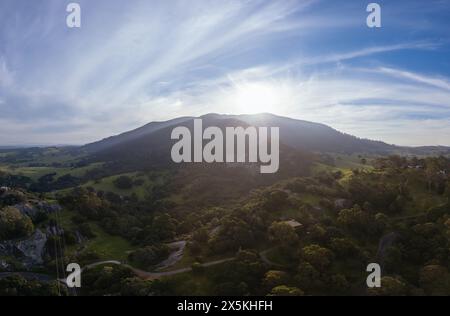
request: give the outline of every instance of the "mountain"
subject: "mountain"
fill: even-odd
[[[180,117],[172,120],[161,122],[152,122],[134,130],[120,134],[121,135],[112,136],[94,143],[89,144],[83,147],[89,152],[93,153],[101,151],[129,141],[132,141],[140,137],[148,135],[162,129],[166,127],[177,125],[194,118],[190,117]]]
[[[352,153],[369,153],[386,154],[396,149],[396,146],[391,145],[381,142],[357,138],[357,137],[342,133],[326,125],[269,114],[259,114],[257,115],[248,115],[230,116],[254,126],[276,126],[280,127],[280,134],[281,142],[294,148],[304,150],[316,152],[343,153],[351,154]]]
[[[364,139],[340,132],[326,125],[269,114],[243,115],[232,115],[208,114],[200,117],[203,121],[203,127],[216,126],[221,128],[241,126],[274,127],[280,127],[280,143],[293,149],[305,152],[352,154],[356,153],[385,155],[396,154],[427,155],[450,154],[450,147],[404,147],[387,144],[383,142]],[[164,163],[170,155],[170,150],[174,142],[170,138],[173,127],[184,126],[192,130],[194,117],[183,117],[164,122],[154,122],[132,131],[89,144],[83,147],[97,160],[121,160],[133,161],[137,163],[141,160],[152,161],[156,163]]]
[[[90,158],[91,161],[108,161],[115,162],[115,165],[122,170],[132,170],[153,167],[165,167],[172,164],[171,155],[172,146],[178,141],[170,139],[173,128],[183,126],[192,131],[194,127],[194,118],[190,118],[182,121],[161,123],[150,132],[140,136],[131,138],[128,136],[137,134],[133,131],[124,136],[118,135],[113,146],[109,140],[103,141],[93,144],[87,145],[87,149],[91,151]],[[203,122],[203,129],[213,126],[224,130],[228,127],[247,127],[251,124],[230,116],[223,116],[210,114],[201,117]],[[291,157],[295,154],[301,154],[301,152],[285,144],[281,141],[280,144],[281,159]],[[127,139],[120,142],[116,140],[122,140]]]

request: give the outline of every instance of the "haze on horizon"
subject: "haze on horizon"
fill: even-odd
[[[369,29],[366,25],[366,6],[370,1],[278,0],[274,1],[252,0],[135,1],[103,0],[93,1],[79,0],[82,10],[82,28],[70,30],[66,25],[66,5],[72,1],[49,0],[43,1],[3,0],[0,5],[0,146],[40,144],[84,144],[139,127],[152,121],[160,121],[182,116],[199,116],[211,112],[233,114],[269,112],[278,115],[326,124],[345,133],[398,145],[450,145],[450,0],[418,0],[378,1],[382,8],[382,29]]]

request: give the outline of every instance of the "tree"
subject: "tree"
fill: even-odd
[[[176,220],[166,213],[162,214],[159,214],[154,217],[151,224],[145,228],[145,232],[147,236],[147,240],[150,242],[159,242],[172,239],[176,232],[176,227],[177,223]]]
[[[447,217],[446,221],[444,218],[445,223],[444,221],[444,224],[448,230],[449,228],[450,230],[450,217]]]
[[[236,255],[236,260],[225,263],[222,265],[217,267],[217,272],[209,276],[213,278],[213,282],[217,285],[215,295],[224,295],[231,296],[247,295],[250,293],[257,293],[261,295],[268,293],[262,291],[261,282],[266,271],[266,267],[260,258],[259,253],[255,251],[241,250]]]
[[[386,276],[381,279],[381,288],[373,288],[368,290],[368,294],[372,296],[404,296],[408,295],[408,285],[398,278],[394,277]]]
[[[146,281],[139,279],[141,278],[134,277],[132,278],[127,278],[122,280],[121,283],[120,289],[122,297],[123,296],[149,296],[153,294],[152,291],[151,285],[152,285],[151,281]]]
[[[340,211],[338,217],[338,223],[344,226],[350,230],[358,230],[362,228],[360,227],[364,227],[367,222],[367,217],[363,210],[357,205],[350,209],[345,209]]]
[[[330,283],[329,286],[333,291],[334,292],[342,295],[343,292],[347,290],[350,286],[350,285],[346,277],[342,274],[335,274],[337,275],[332,275],[329,282]]]
[[[220,296],[244,296],[248,295],[248,285],[244,282],[238,282],[240,283],[227,281],[228,282],[218,283],[214,291],[214,294]]]
[[[79,232],[85,237],[89,239],[93,239],[96,238],[96,234],[93,232],[91,227],[89,223],[82,223],[84,224],[80,224],[79,228]]]
[[[280,190],[276,190],[267,194],[266,197],[265,205],[265,209],[269,211],[274,211],[287,205],[288,201],[288,194],[285,192]]]
[[[332,260],[334,255],[329,249],[322,247],[318,245],[311,245],[303,248],[302,252],[303,258],[313,266],[320,271],[324,270],[331,265]]]
[[[377,226],[378,231],[382,232],[383,231],[389,226],[389,218],[383,213],[378,213],[375,215],[375,219]]]
[[[135,276],[134,272],[128,267],[116,265],[107,265],[105,266],[101,266],[89,269],[83,272],[83,285],[81,289],[81,295],[98,296],[108,296],[121,294],[123,284],[128,279],[134,278]]]
[[[104,220],[106,214],[111,205],[108,201],[101,198],[94,192],[89,191],[84,188],[76,188],[69,194],[65,196],[59,200],[61,204],[65,206],[69,209],[77,211],[86,218],[94,220]]]
[[[286,272],[273,270],[269,270],[271,271],[266,272],[262,283],[264,288],[270,290],[277,286],[285,284],[288,280],[288,276]]]
[[[360,206],[356,205],[350,209],[345,209],[339,212],[338,219],[338,223],[348,229],[350,233],[359,236],[371,236],[380,234],[377,223],[374,218],[371,214],[367,212],[362,210]]]
[[[297,234],[294,228],[286,223],[282,222],[275,222],[270,226],[269,231],[270,239],[276,243],[282,246],[294,246],[298,243],[299,239]]]
[[[448,271],[445,267],[437,265],[430,265],[423,268],[420,273],[420,285],[428,295],[437,296],[446,296],[450,295],[450,275]]]
[[[121,176],[114,180],[114,185],[119,189],[124,190],[128,190],[132,188],[133,186],[133,181],[130,177],[126,176]]]
[[[19,238],[29,236],[33,232],[34,228],[33,224],[31,220],[28,216],[22,214],[17,208],[11,207],[6,207],[0,210],[0,240],[5,240]]]
[[[304,296],[304,292],[300,289],[295,287],[289,287],[285,285],[279,285],[281,286],[274,287],[271,292],[270,295],[271,296]]]
[[[446,186],[446,188],[444,192],[444,198],[445,196],[448,200],[449,202],[450,200],[450,181],[447,181]]]
[[[16,205],[22,203],[26,201],[26,197],[25,196],[21,191],[13,190],[14,191],[9,191],[5,194],[2,194],[0,201],[0,208],[2,205],[7,206],[11,206]]]
[[[338,257],[343,258],[353,257],[357,257],[361,254],[361,250],[360,249],[353,240],[346,238],[332,238],[331,241],[331,248]]]
[[[192,238],[195,241],[199,243],[204,243],[208,241],[209,237],[208,231],[204,228],[202,227],[194,232]]]
[[[54,282],[40,282],[36,280],[27,280],[19,275],[13,275],[0,280],[0,296],[60,296],[58,295],[65,296],[68,294],[65,287],[59,287],[56,281]]]
[[[170,254],[170,250],[168,246],[164,245],[154,245],[152,246],[148,246],[144,248],[139,249],[133,252],[129,255],[129,259],[137,264],[143,268],[148,268],[160,262],[166,258]]]
[[[307,291],[312,290],[319,288],[323,285],[321,278],[320,272],[308,262],[302,262],[298,268],[297,274],[295,277],[296,283],[300,285],[302,289]]]
[[[209,242],[209,246],[214,253],[223,253],[227,251],[236,251],[240,248],[251,248],[254,244],[256,240],[253,232],[253,228],[246,222],[242,218],[238,218],[233,216],[225,219],[222,223],[221,228],[217,235],[211,238]]]

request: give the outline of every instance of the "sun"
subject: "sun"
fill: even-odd
[[[275,85],[267,82],[244,82],[236,85],[233,97],[234,105],[238,111],[246,114],[269,113],[277,112],[282,104],[284,96]]]

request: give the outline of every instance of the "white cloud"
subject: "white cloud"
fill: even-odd
[[[444,78],[438,78],[426,76],[419,74],[397,69],[382,67],[378,69],[380,72],[391,75],[397,77],[407,79],[421,83],[422,83],[447,90],[450,90],[450,81]]]
[[[120,2],[82,1],[84,23],[80,30],[70,30],[59,26],[60,2],[54,1],[40,9],[35,19],[19,11],[8,23],[0,21],[0,40],[3,32],[7,32],[7,50],[16,52],[9,57],[18,67],[14,70],[6,58],[0,58],[0,78],[2,117],[0,128],[0,142],[21,142],[32,140],[36,142],[78,143],[92,141],[133,128],[153,120],[162,120],[184,115],[201,115],[209,112],[240,113],[268,112],[326,123],[351,134],[404,144],[412,141],[425,144],[450,142],[450,134],[444,122],[449,116],[449,81],[445,78],[426,75],[385,67],[366,69],[349,68],[345,64],[357,58],[367,58],[388,52],[436,49],[436,45],[426,41],[418,41],[362,47],[350,51],[315,55],[302,47],[308,44],[296,43],[295,54],[283,63],[284,56],[266,61],[251,58],[262,48],[267,48],[273,39],[289,39],[292,34],[320,38],[322,29],[344,28],[359,22],[359,15],[349,18],[309,11],[310,7],[320,1],[210,0],[138,1],[132,7]],[[432,140],[435,132],[445,138]],[[241,62],[241,57],[249,52],[251,56]],[[275,55],[278,46],[265,55]],[[430,119],[414,120],[413,115]],[[414,135],[405,137],[405,129]],[[410,128],[420,122],[420,128]],[[434,122],[440,128],[431,128]]]
[[[204,64],[206,60],[235,53],[240,44],[262,41],[274,31],[274,26],[299,27],[290,23],[290,15],[301,10],[314,1],[276,1],[272,2],[246,1],[224,1],[210,6],[198,1],[176,1],[168,5],[160,5],[150,6],[146,1],[126,15],[134,18],[127,19],[106,38],[99,40],[95,38],[96,44],[94,49],[82,52],[76,56],[70,66],[72,70],[67,72],[68,76],[63,88],[73,94],[83,95],[83,101],[80,105],[90,109],[94,103],[97,108],[118,106],[135,101],[133,98],[142,93],[143,90],[150,90],[161,81],[170,81],[170,77],[188,73],[193,68]],[[91,39],[87,38],[86,47],[92,47]]]
[[[200,115],[208,112],[231,113],[243,113],[270,112],[295,118],[325,123],[342,131],[361,137],[376,139],[401,145],[450,145],[450,91],[445,91],[438,87],[425,85],[414,82],[406,83],[392,80],[391,75],[374,69],[377,76],[367,76],[367,70],[359,70],[342,66],[336,71],[330,71],[309,76],[293,76],[283,75],[269,76],[275,71],[264,67],[245,70],[215,80],[196,83],[195,88],[189,88],[155,100],[149,99],[142,109],[151,112],[156,108],[165,110],[162,119],[167,119],[177,115]]]
[[[0,56],[0,88],[2,87],[6,88],[11,87],[14,81],[13,77],[13,73],[9,70],[4,57]]]

